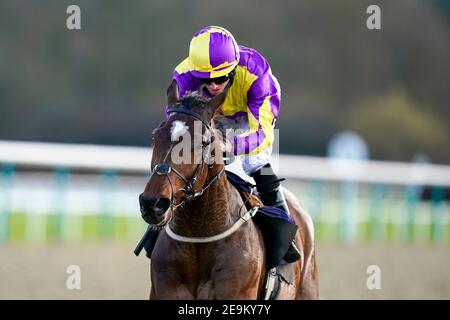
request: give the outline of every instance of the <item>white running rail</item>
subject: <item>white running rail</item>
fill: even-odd
[[[450,165],[439,165],[375,161],[353,161],[304,156],[281,155],[273,158],[279,160],[276,166],[278,175],[282,177],[310,180],[312,179],[334,181],[350,181],[372,183],[411,185],[427,185],[450,186]],[[145,174],[150,173],[151,156],[152,152],[151,148],[73,144],[30,142],[0,141],[0,164],[5,163],[23,167],[39,168],[49,170],[58,167],[68,167],[72,169],[99,170],[115,170],[132,173]],[[235,170],[238,163],[234,163]]]

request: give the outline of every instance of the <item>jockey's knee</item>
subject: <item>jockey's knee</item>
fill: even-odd
[[[280,179],[278,178],[270,164],[271,163],[267,163],[266,165],[252,173],[251,172],[251,177],[254,179],[259,193],[262,193],[274,191],[278,191],[280,184]]]
[[[281,181],[274,172],[270,164],[266,164],[265,166],[255,172],[251,176],[255,181],[257,190],[264,205],[269,206],[277,207],[281,208],[287,212],[289,212],[288,210],[287,203],[285,203],[285,199],[281,189],[280,188],[280,181]]]

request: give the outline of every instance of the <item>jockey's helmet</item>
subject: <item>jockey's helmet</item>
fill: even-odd
[[[221,27],[215,26],[209,26],[198,31],[193,37],[190,43],[188,62],[194,76],[200,78],[217,78],[229,74],[237,65],[239,61],[239,48],[232,34],[227,30]]]

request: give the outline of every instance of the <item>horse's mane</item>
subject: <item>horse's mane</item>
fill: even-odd
[[[193,111],[201,115],[205,111],[205,107],[209,100],[209,99],[201,94],[202,90],[201,88],[199,91],[187,91],[185,95],[180,99],[180,107]],[[213,118],[215,125],[215,127],[221,131],[223,137],[227,136],[226,135],[225,126],[223,123],[224,116],[214,116]]]
[[[180,103],[182,107],[193,111],[197,109],[201,109],[200,110],[204,109],[205,105],[207,104],[208,100],[207,98],[201,95],[200,91],[189,91],[180,99]]]

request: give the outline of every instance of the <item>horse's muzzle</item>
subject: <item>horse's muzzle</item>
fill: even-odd
[[[161,222],[164,218],[164,214],[170,206],[170,200],[166,198],[159,198],[151,197],[141,194],[139,197],[140,209],[142,218],[149,224],[157,224]]]

